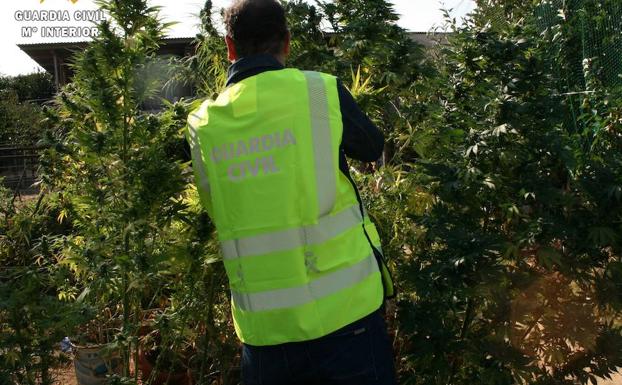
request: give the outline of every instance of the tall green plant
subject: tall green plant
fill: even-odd
[[[191,85],[194,89],[196,94],[202,97],[215,98],[224,87],[226,82],[228,61],[226,47],[224,41],[224,37],[217,28],[214,13],[215,8],[213,4],[212,0],[206,0],[199,14],[200,26],[200,30],[194,40],[195,52],[190,56],[180,61],[179,66],[179,70],[175,75],[176,81]]]
[[[62,247],[62,238],[72,230],[69,222],[60,224],[54,219],[61,209],[55,197],[43,194],[38,199],[25,202],[16,201],[13,193],[0,187],[0,349],[0,384],[51,385],[55,382],[54,368],[64,362],[64,356],[53,353],[59,341],[68,334],[72,333],[82,319],[80,307],[62,299],[67,285],[74,283],[68,268],[58,264]]]
[[[189,256],[189,241],[174,229],[188,219],[184,193],[188,176],[187,167],[178,154],[187,110],[181,105],[166,105],[164,112],[153,114],[142,110],[145,103],[156,98],[164,82],[161,63],[156,56],[160,42],[168,25],[158,20],[158,8],[148,6],[145,0],[103,1],[97,2],[111,17],[99,25],[99,35],[75,60],[73,82],[62,90],[49,117],[59,140],[45,155],[47,172],[43,179],[53,188],[61,189],[68,208],[60,217],[71,216],[76,230],[67,240],[62,262],[74,271],[81,287],[76,299],[96,307],[99,317],[92,324],[102,333],[94,333],[122,351],[125,365],[124,376],[129,374],[130,354],[138,355],[138,338],[144,310],[161,304],[168,282],[175,281],[189,266],[184,262]]]
[[[400,331],[409,341],[402,346],[404,383],[460,384],[475,383],[500,384],[530,383],[543,384],[595,383],[598,376],[607,376],[622,363],[622,335],[619,296],[602,294],[621,285],[619,232],[622,206],[620,187],[620,143],[618,114],[622,101],[617,94],[604,92],[604,88],[592,89],[577,120],[592,129],[578,132],[568,117],[572,112],[565,97],[559,94],[560,75],[551,64],[561,59],[557,48],[539,28],[534,15],[537,4],[508,1],[482,2],[469,24],[455,28],[438,65],[440,78],[430,79],[439,91],[426,95],[428,103],[438,103],[441,111],[420,121],[413,142],[420,159],[406,158],[408,196],[402,202],[411,202],[404,224],[410,229],[403,248],[400,282],[404,291],[400,304]],[[589,139],[596,131],[599,145],[584,146]],[[490,19],[495,14],[505,14],[505,19]]]

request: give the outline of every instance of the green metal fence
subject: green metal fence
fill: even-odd
[[[559,45],[559,49],[565,60],[558,62],[560,75],[566,82],[566,92],[578,92],[587,88],[588,73],[600,82],[602,86],[606,88],[622,86],[622,0],[547,0],[542,2],[536,11],[537,22],[543,33],[549,33]]]
[[[558,96],[566,98],[568,109],[566,127],[574,127],[575,131],[591,130],[578,119],[584,99],[596,91],[599,95],[608,94],[617,89],[622,90],[622,0],[543,0],[535,10],[536,24],[541,32],[551,39],[555,51],[550,64],[552,73],[557,75]]]

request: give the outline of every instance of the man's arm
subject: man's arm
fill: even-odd
[[[345,87],[340,80],[338,83],[338,91],[344,128],[343,128],[342,149],[348,157],[365,162],[372,162],[378,160],[382,155],[384,144],[384,137],[382,133],[360,108],[349,91]]]

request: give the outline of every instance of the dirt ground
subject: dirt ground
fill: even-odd
[[[69,364],[69,365],[65,367],[58,371],[57,384],[60,385],[78,385],[77,382],[74,371],[73,364]],[[622,369],[619,374],[618,374],[610,381],[605,380],[601,381],[598,385],[622,385]]]
[[[622,370],[620,371],[619,371],[617,375],[615,375],[611,381],[608,381],[604,380],[600,382],[599,381],[599,385],[622,385]]]
[[[20,195],[16,196],[15,201],[15,205],[18,209],[29,203],[35,201],[38,197],[38,195],[34,194],[28,194],[24,195]]]
[[[66,366],[60,369],[55,373],[57,377],[56,378],[56,383],[60,385],[77,385],[77,382],[74,370],[73,363],[71,363]]]
[[[55,376],[56,374],[56,384],[61,385],[78,385],[77,380],[75,374],[73,363],[71,363],[56,371]]]

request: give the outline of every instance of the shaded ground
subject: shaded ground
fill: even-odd
[[[74,371],[73,364],[69,364],[69,365],[65,367],[58,371],[57,384],[62,385],[77,385],[77,383]],[[620,374],[615,375],[611,381],[605,380],[600,381],[598,385],[622,385],[622,370]]]
[[[71,363],[64,367],[58,370],[56,374],[57,375],[56,380],[58,385],[77,385],[77,382],[74,370],[73,363]]]
[[[622,371],[621,371],[616,375],[615,375],[611,381],[607,381],[603,380],[604,381],[599,382],[599,385],[622,385]]]
[[[20,208],[27,204],[37,200],[38,196],[37,194],[33,194],[21,195],[21,194],[15,196],[15,201],[14,201],[16,208]]]

